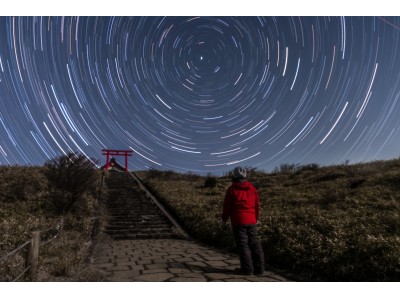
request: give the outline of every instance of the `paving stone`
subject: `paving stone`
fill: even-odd
[[[141,274],[147,274],[162,273],[168,273],[167,269],[148,269],[150,270],[145,270],[141,271]]]
[[[111,263],[112,261],[112,259],[108,258],[96,258],[91,262],[95,264]]]
[[[181,258],[176,258],[175,261],[180,262],[190,262],[194,261],[194,259],[189,257],[185,257]]]
[[[223,261],[229,265],[238,265],[239,263],[239,259],[227,259],[229,260],[225,260]]]
[[[154,259],[156,259],[156,257],[153,257],[150,255],[149,256],[147,252],[145,256],[141,256],[137,258],[140,259],[142,261],[150,261],[150,262]],[[159,259],[162,257],[157,257]]]
[[[138,265],[134,264],[130,263],[132,264],[127,263],[123,264],[119,263],[118,265],[120,266],[124,266],[128,267],[129,270],[143,270],[145,269],[143,265]]]
[[[203,277],[202,278],[188,277],[174,277],[169,280],[171,282],[207,282],[207,279]]]
[[[132,262],[132,261],[131,257],[130,257],[126,255],[124,256],[118,257],[113,259],[113,262],[119,263]]]
[[[202,275],[204,274],[189,272],[181,274],[179,274],[175,275],[178,277],[182,277],[195,278],[206,278]]]
[[[205,259],[196,254],[189,254],[187,255],[186,256],[186,257],[190,257],[191,258],[195,261],[205,261]]]
[[[205,277],[210,279],[213,280],[219,280],[232,278],[227,274],[221,273],[204,273],[204,275]]]
[[[224,280],[209,280],[207,281],[214,282],[224,282]]]
[[[156,264],[165,263],[170,263],[174,261],[173,259],[168,259],[162,258],[164,259],[156,259],[152,260],[152,263]]]
[[[176,250],[172,251],[168,251],[166,252],[170,255],[179,255],[181,256],[184,251],[180,250]],[[182,247],[184,247],[183,245]]]
[[[148,269],[158,269],[167,268],[168,266],[168,264],[164,263],[161,263],[157,264],[149,264],[145,265],[145,268]]]
[[[129,266],[123,265],[125,266],[119,265],[115,266],[111,267],[113,268],[107,268],[113,271],[128,271],[130,270]]]
[[[148,265],[154,263],[149,259],[150,260],[145,260],[137,259],[135,262],[139,265]]]
[[[225,279],[222,281],[229,282],[249,282],[249,280],[242,278],[227,278],[229,279]]]
[[[180,274],[187,273],[189,270],[186,268],[170,268],[166,269],[169,270],[167,271],[173,274]]]
[[[152,282],[162,282],[166,281],[171,278],[175,276],[174,275],[169,273],[153,273],[155,274],[151,274],[141,275],[133,278],[131,279],[135,281]]]
[[[135,271],[129,270],[131,271],[122,271],[114,272],[113,277],[113,281],[131,281],[129,280],[133,277],[139,276],[141,275],[139,271]]]
[[[211,256],[204,259],[207,261],[222,261],[227,260],[227,258],[223,256]]]
[[[168,265],[169,268],[186,268],[187,264],[179,262],[169,262]]]
[[[267,277],[274,279],[278,281],[288,281],[287,279],[282,276],[275,274],[271,274],[264,276]]]
[[[114,263],[94,263],[95,267],[103,269],[105,268],[109,268],[114,266]]]
[[[187,266],[193,266],[206,267],[208,266],[205,262],[201,261],[194,261],[192,262],[188,262],[184,264]]]
[[[225,262],[221,261],[206,261],[205,263],[210,266],[217,267],[223,267],[228,266]]]
[[[255,282],[276,282],[280,280],[278,280],[270,277],[264,276],[262,277],[254,276],[247,279],[250,281]]]
[[[149,259],[153,261],[158,260],[164,260],[162,256],[156,255],[152,256],[148,256]]]
[[[168,259],[169,261],[169,259],[174,260],[178,258],[182,258],[184,256],[182,255],[167,255],[163,256],[164,259]]]

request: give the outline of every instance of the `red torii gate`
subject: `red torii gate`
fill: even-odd
[[[109,161],[110,155],[113,156],[125,156],[125,171],[128,172],[128,156],[132,156],[132,150],[118,150],[102,149],[102,155],[106,155],[106,162],[105,169],[108,170],[109,166]]]

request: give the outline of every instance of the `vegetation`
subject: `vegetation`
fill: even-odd
[[[83,276],[82,280],[97,278],[97,274],[86,272],[82,268],[86,260],[90,244],[93,224],[93,214],[97,213],[96,196],[100,181],[100,173],[91,166],[89,170],[89,161],[80,155],[72,154],[62,156],[46,163],[45,167],[0,166],[0,257],[20,246],[30,238],[30,232],[37,230],[45,232],[41,234],[42,241],[50,238],[58,233],[57,227],[62,219],[64,223],[63,234],[48,244],[40,248],[38,281],[58,281],[70,276]],[[11,281],[24,271],[24,264],[26,248],[0,262],[0,281]]]
[[[282,165],[271,173],[248,168],[249,179],[258,189],[262,205],[261,223],[258,228],[268,265],[287,270],[300,275],[306,280],[317,281],[400,281],[400,159],[360,164],[322,167],[315,164],[305,165]],[[85,158],[75,154],[50,160],[44,167],[0,167],[0,257],[27,241],[31,231],[52,228],[64,219],[64,234],[41,249],[39,281],[79,280],[86,281],[103,281],[102,275],[83,268],[90,244],[93,224],[93,216],[98,214],[96,200],[101,173],[94,170]],[[171,171],[150,170],[138,172],[146,184],[190,233],[199,240],[218,247],[234,249],[234,243],[229,225],[225,227],[220,221],[223,200],[226,190],[231,183],[230,174],[217,178],[211,176],[203,177],[192,173],[182,174]],[[0,262],[0,280],[5,281],[11,280],[23,270],[24,252]]]
[[[204,187],[213,188],[215,188],[217,185],[217,178],[210,175],[208,175],[205,179],[204,183]]]
[[[98,191],[98,179],[97,172],[91,160],[87,159],[84,155],[75,153],[69,153],[69,154],[55,158],[47,162],[44,167],[44,174],[48,181],[48,204],[54,211],[54,213],[61,215],[72,211],[81,210],[88,207],[83,207],[87,202],[85,201],[88,195],[94,197]]]
[[[379,161],[363,164],[322,167],[312,164],[304,166],[294,165],[283,165],[270,174],[252,169],[249,179],[259,190],[262,208],[261,223],[258,229],[268,264],[300,275],[307,280],[346,281],[400,281],[400,159],[386,161]],[[219,178],[215,187],[205,187],[204,178],[189,179],[184,174],[167,174],[159,171],[157,177],[149,176],[151,172],[142,172],[141,175],[147,184],[176,216],[187,230],[197,239],[216,246],[233,248],[234,244],[229,228],[223,226],[220,221],[220,217],[225,190],[230,184],[230,177],[226,176]]]

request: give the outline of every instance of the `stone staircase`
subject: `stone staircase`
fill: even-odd
[[[147,199],[140,189],[139,186],[129,173],[113,171],[109,171],[105,179],[105,183],[107,194],[105,202],[108,218],[108,222],[103,231],[114,239],[136,239],[179,238],[174,226],[151,199]]]

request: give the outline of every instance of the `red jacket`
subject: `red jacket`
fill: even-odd
[[[226,193],[223,205],[222,221],[226,222],[230,218],[232,225],[241,225],[256,224],[259,218],[260,210],[260,203],[257,189],[248,181],[242,182],[238,181],[231,184]]]

